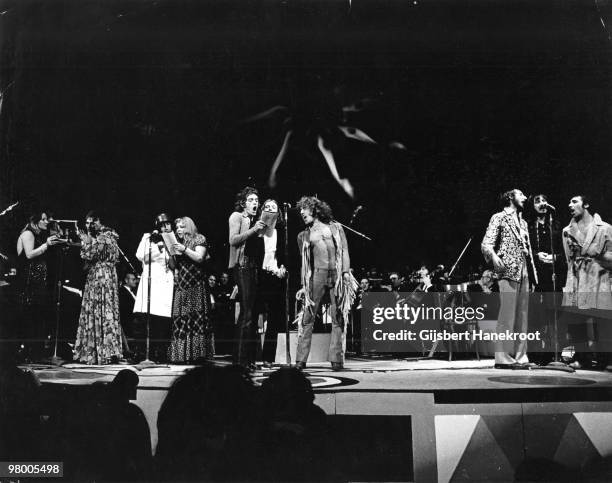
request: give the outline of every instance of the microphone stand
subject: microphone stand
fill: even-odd
[[[119,254],[120,253],[124,260],[130,268],[133,271],[131,272],[135,274],[137,273],[134,267],[124,253],[118,245]]]
[[[456,267],[460,261],[471,242],[473,238],[474,237],[471,237],[466,244],[460,254],[458,258],[453,265],[449,273],[449,278],[453,273]]]
[[[290,297],[289,296],[289,277],[290,275],[288,270],[286,270],[285,285],[285,335],[286,357],[286,365],[291,366],[290,341],[289,328],[290,324],[289,319],[290,319],[289,304]],[[285,209],[284,238],[284,252],[285,266],[288,268],[289,264],[288,231],[289,205],[288,203],[283,203]]]
[[[470,237],[463,249],[460,253],[457,259],[451,268],[449,272],[449,280],[452,275],[458,264],[462,258],[473,238],[474,237]],[[430,349],[426,358],[432,358],[437,349],[440,342],[436,339],[434,343]],[[452,348],[451,350],[450,345],[453,342],[449,340],[449,358],[452,357]],[[463,294],[462,294],[461,302],[463,303]]]
[[[123,259],[131,269],[132,273],[137,274],[137,273],[134,267],[119,246],[117,246],[119,252]],[[122,326],[120,326],[122,345],[125,345],[125,347],[128,352],[130,351],[128,343],[127,338],[124,331]]]
[[[6,213],[10,211],[19,204],[19,201],[17,201],[17,202],[9,206],[1,212],[0,213],[0,217],[5,215]]]
[[[348,226],[341,223],[336,220],[333,220],[337,223],[346,229],[359,236],[365,240],[372,241],[372,239],[366,235]],[[354,353],[355,345],[354,334],[353,315],[351,309],[351,315],[350,319],[351,323],[351,353]],[[354,215],[353,218],[350,223],[354,222]]]
[[[150,353],[150,323],[151,289],[151,279],[152,257],[152,246],[151,239],[149,236],[148,245],[148,260],[147,283],[147,301],[146,334],[146,351],[145,360],[140,362],[138,365],[141,366],[151,366],[156,363],[149,359]]]
[[[166,364],[159,364],[151,360],[150,359],[150,330],[151,308],[151,279],[152,257],[152,246],[151,239],[149,236],[148,245],[148,259],[147,282],[147,301],[146,324],[146,348],[145,359],[133,367],[139,370],[147,368],[158,367],[170,367]],[[145,260],[146,262],[146,255]]]
[[[371,240],[373,239],[360,232],[348,226],[341,223],[336,220],[333,220],[337,223],[346,229],[363,238],[369,241],[373,241]]]
[[[550,251],[552,258],[552,272],[551,279],[552,283],[553,309],[553,343],[554,359],[543,368],[547,369],[556,370],[567,372],[575,372],[575,369],[574,369],[565,363],[559,360],[558,327],[557,293],[556,288],[556,279],[555,256],[553,241],[553,215],[551,209],[548,209],[549,221],[549,237]]]
[[[57,355],[60,322],[61,316],[61,306],[63,283],[63,272],[64,258],[70,246],[62,246],[58,248],[58,268],[55,287],[56,287],[56,305],[55,309],[56,321],[55,333],[54,350],[54,354],[46,361],[52,365],[59,366],[63,365],[66,361]]]

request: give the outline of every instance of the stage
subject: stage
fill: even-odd
[[[328,363],[309,364],[306,371],[315,389],[316,402],[329,416],[330,427],[342,438],[344,448],[337,457],[346,461],[347,471],[353,480],[404,481],[512,480],[533,461],[546,461],[568,471],[581,471],[612,455],[612,373],[583,370],[571,373],[543,369],[521,370],[495,370],[492,359],[450,361],[434,359],[405,360],[380,358],[348,358],[343,372],[332,372]],[[41,381],[43,393],[58,395],[70,391],[101,389],[122,369],[134,370],[139,377],[136,405],[142,409],[150,426],[152,448],[157,444],[157,412],[173,382],[193,366],[173,365],[144,368],[129,365],[97,366],[68,364],[61,367],[41,366],[21,366],[33,370]],[[254,373],[254,381],[259,384],[272,370],[261,368]],[[228,363],[220,358],[219,365]]]

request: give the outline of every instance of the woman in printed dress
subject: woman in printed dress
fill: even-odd
[[[206,240],[204,236],[198,233],[197,227],[191,218],[187,217],[177,218],[175,224],[178,243],[174,247],[178,253],[175,257],[175,273],[174,294],[172,310],[172,338],[168,353],[170,362],[191,362],[201,359],[211,359],[214,355],[214,339],[210,317],[209,299],[204,268],[204,263],[208,257]]]
[[[118,279],[115,267],[119,260],[118,236],[115,231],[102,225],[100,218],[96,213],[90,211],[86,216],[86,224],[87,232],[81,234],[81,258],[86,261],[88,267],[76,339],[74,360],[88,364],[108,364],[122,357],[122,350],[119,319]]]

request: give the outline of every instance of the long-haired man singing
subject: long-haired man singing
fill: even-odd
[[[296,359],[298,368],[305,369],[311,345],[314,321],[324,295],[329,292],[332,328],[328,359],[332,365],[332,369],[336,371],[342,370],[344,361],[343,327],[355,299],[358,283],[350,272],[350,261],[346,237],[341,225],[334,221],[330,206],[316,197],[302,197],[297,205],[306,227],[298,236],[298,245],[301,253],[302,263],[301,276],[302,288],[297,294],[304,297],[304,313],[301,330],[299,334]],[[338,320],[338,312],[342,313],[342,319]]]

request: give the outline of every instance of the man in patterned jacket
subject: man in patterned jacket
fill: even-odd
[[[527,198],[519,189],[513,189],[502,194],[501,199],[504,209],[492,216],[481,245],[482,252],[486,260],[492,263],[499,279],[500,305],[497,327],[497,334],[504,334],[507,330],[511,333],[527,333],[529,279],[531,274],[532,282],[537,283],[537,276],[532,255],[527,224],[520,216]],[[527,341],[496,341],[495,358],[495,367],[502,369],[527,368],[529,364],[527,353]]]

